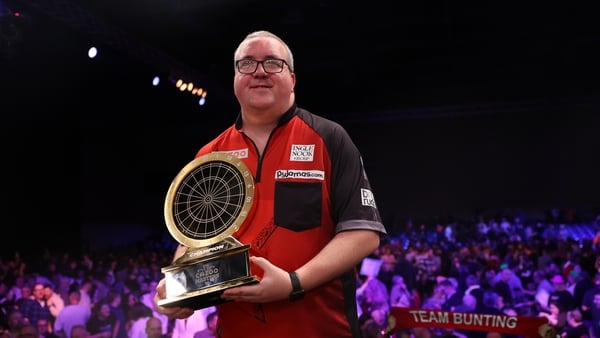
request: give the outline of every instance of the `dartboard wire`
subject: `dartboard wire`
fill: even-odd
[[[222,177],[219,175],[220,171],[220,169],[224,166],[219,162],[215,162],[210,164],[208,168],[210,178],[211,177]],[[215,186],[218,184],[217,180],[214,180],[211,185],[210,184],[207,188],[208,191],[212,192],[215,190]],[[213,169],[216,170],[216,173],[213,173]]]
[[[199,227],[199,223],[195,221],[193,209],[203,204],[201,203],[194,202],[194,200],[198,201],[202,201],[201,197],[193,187],[188,184],[185,185],[190,189],[190,193],[180,193],[179,196],[188,198],[183,202],[176,202],[176,217],[180,220],[179,224],[183,225],[189,223],[190,225],[184,227],[183,232],[193,235],[197,235],[199,232],[193,233],[191,226],[196,223],[197,223]],[[184,206],[184,208],[180,209],[181,206]],[[193,204],[196,207],[192,207]],[[186,208],[185,206],[190,206]],[[185,217],[180,217],[183,215]],[[198,228],[196,226],[196,231]]]
[[[239,179],[241,178],[235,175],[232,175],[227,181],[228,186],[235,187],[241,187],[242,192],[244,189],[244,181]],[[232,182],[234,182],[234,185],[228,185]]]

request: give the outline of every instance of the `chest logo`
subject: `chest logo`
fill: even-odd
[[[290,161],[312,162],[314,157],[315,145],[313,144],[308,145],[296,144],[292,144],[290,154]]]
[[[249,153],[248,148],[243,148],[245,149],[229,150],[223,151],[223,152],[234,156],[241,159],[242,158],[248,158]]]

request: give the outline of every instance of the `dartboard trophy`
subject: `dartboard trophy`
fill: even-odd
[[[254,283],[259,280],[250,274],[249,251],[250,245],[244,245],[231,236],[240,228],[250,213],[254,194],[254,181],[251,173],[242,161],[230,154],[219,152],[214,152],[199,157],[190,162],[182,169],[171,183],[165,201],[164,214],[168,230],[174,239],[189,249],[171,265],[161,269],[166,281],[166,298],[159,301],[159,305],[167,307],[179,306],[199,309],[225,302],[220,296],[225,289],[241,285]]]

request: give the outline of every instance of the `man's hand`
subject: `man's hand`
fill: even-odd
[[[242,301],[256,303],[264,303],[288,299],[292,289],[291,281],[288,272],[274,265],[264,258],[251,256],[250,261],[260,267],[264,272],[263,276],[259,283],[255,284],[239,286],[227,289],[222,293],[221,297],[227,300],[234,301]]]
[[[159,281],[157,286],[154,298],[154,302],[158,311],[159,312],[173,319],[184,319],[190,317],[194,312],[194,310],[190,308],[174,307],[165,307],[158,305],[159,301],[166,298],[166,283],[164,278]]]

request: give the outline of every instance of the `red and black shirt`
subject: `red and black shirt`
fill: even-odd
[[[234,235],[240,242],[251,245],[250,254],[263,257],[286,271],[294,271],[315,256],[338,232],[355,229],[370,229],[384,235],[386,231],[381,221],[359,151],[345,130],[339,124],[311,113],[294,105],[281,118],[277,126],[272,132],[261,157],[252,140],[244,134],[241,119],[199,150],[197,157],[213,152],[224,152],[235,155],[243,161],[254,176],[254,199],[251,214]],[[355,296],[356,278],[352,270],[344,275],[308,292],[304,298],[296,302],[286,300],[263,304],[232,302],[219,305],[219,320],[223,337],[281,337],[290,335],[290,327],[296,327],[292,336],[305,337],[359,337]],[[253,267],[252,273],[259,276],[262,272]],[[290,321],[295,321],[298,325],[290,326]]]

